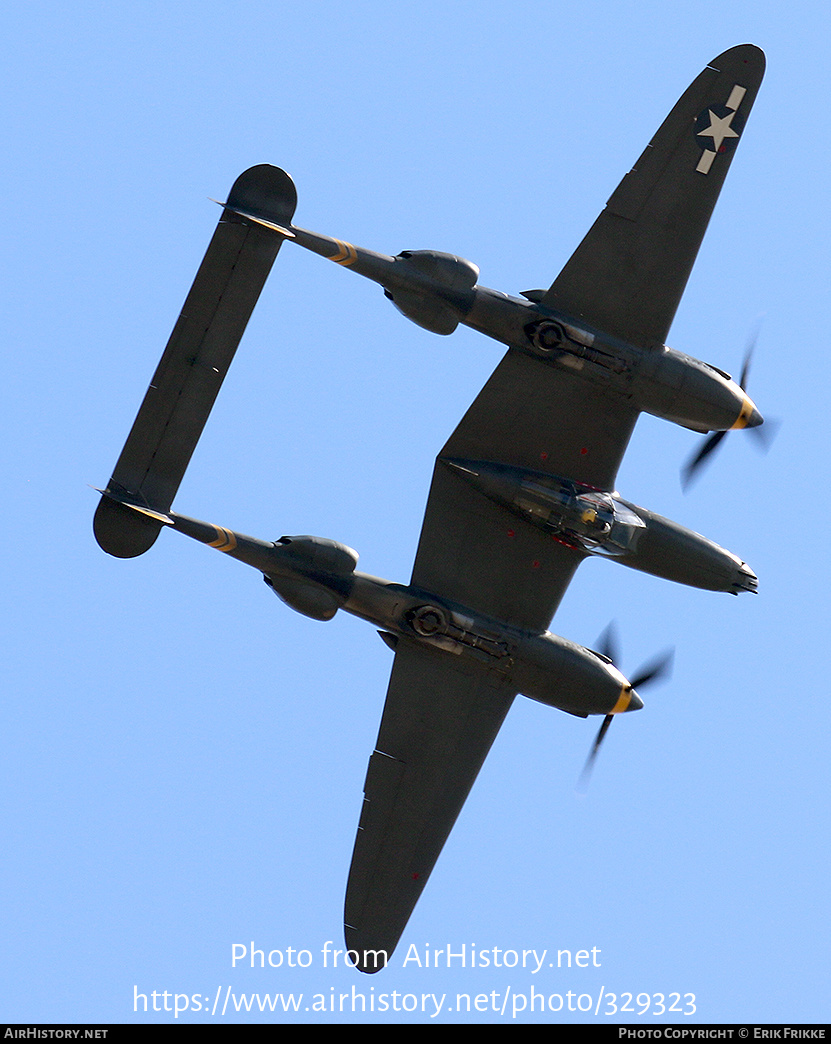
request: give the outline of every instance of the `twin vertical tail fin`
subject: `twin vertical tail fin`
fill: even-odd
[[[244,172],[233,185],[217,227],[107,487],[110,496],[102,496],[94,520],[94,534],[103,551],[127,559],[145,553],[155,541],[174,498],[284,237],[273,233],[291,224],[297,201],[295,186],[287,173],[271,165],[258,165]]]

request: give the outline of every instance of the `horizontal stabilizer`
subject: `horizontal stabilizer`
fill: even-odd
[[[246,171],[234,182],[221,218],[107,487],[111,496],[103,497],[95,515],[94,532],[99,545],[107,552],[122,559],[137,556],[150,549],[163,523],[156,516],[138,513],[137,503],[162,516],[168,512],[283,239],[263,225],[281,229],[291,223],[296,205],[296,190],[288,173],[269,165],[258,165]]]

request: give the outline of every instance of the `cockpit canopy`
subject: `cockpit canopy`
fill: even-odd
[[[645,523],[637,514],[610,494],[567,480],[552,476],[535,475],[523,477],[514,505],[523,512],[531,515],[564,541],[590,553],[618,556],[634,550],[640,530],[645,528]]]

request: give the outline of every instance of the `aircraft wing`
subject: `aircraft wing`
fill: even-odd
[[[610,198],[607,205],[540,303],[644,348],[663,345],[766,67],[763,51],[752,45],[739,45],[716,57],[687,89],[638,160]]]
[[[544,631],[583,556],[493,502],[442,461],[461,458],[514,465],[610,489],[638,415],[627,403],[583,379],[565,375],[533,357],[513,349],[507,353],[446,444],[437,460],[411,583],[461,606],[531,631]],[[345,914],[347,946],[360,954],[363,971],[377,970],[364,950],[393,950],[514,697],[511,679],[494,666],[399,638],[379,734],[366,779],[364,804],[348,882]]]
[[[246,170],[233,184],[226,206],[254,215],[255,223],[225,208],[107,487],[116,494],[127,494],[147,507],[163,514],[169,509],[284,237],[256,223],[257,218],[288,225],[296,207],[296,191],[289,176],[273,166],[261,165]],[[103,495],[93,522],[97,541],[104,550],[117,557],[134,557],[147,551],[157,537],[163,523],[132,511]]]
[[[344,918],[346,946],[359,955],[358,968],[371,973],[385,966],[380,951],[392,954],[515,695],[502,675],[488,667],[418,643],[399,638],[378,739],[369,763],[364,790],[364,800],[347,887]]]

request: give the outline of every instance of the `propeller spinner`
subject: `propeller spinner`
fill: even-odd
[[[687,462],[681,470],[681,488],[686,492],[697,474],[728,433],[722,429],[707,436],[700,448]],[[744,412],[737,425],[746,428],[752,432],[763,450],[767,451],[779,425],[769,422],[764,427],[761,416],[750,401],[745,399],[750,408],[749,416],[744,417]],[[746,391],[750,367],[758,336],[758,330],[750,340],[746,350],[739,383],[742,390]]]
[[[644,665],[629,685],[630,692],[668,676],[671,672],[674,655],[674,649],[669,649]],[[588,756],[578,782],[578,789],[581,793],[586,791],[600,747],[616,714],[608,714],[604,718]],[[619,646],[616,629],[613,623],[610,623],[598,640],[598,651],[617,665],[619,654]]]

